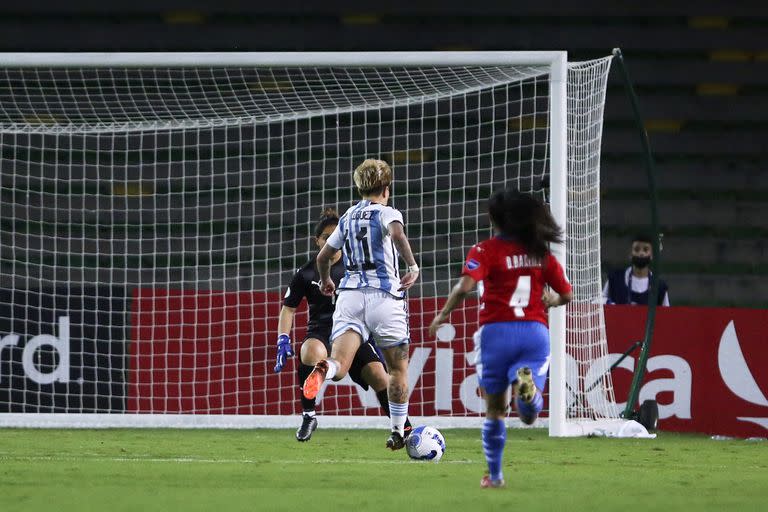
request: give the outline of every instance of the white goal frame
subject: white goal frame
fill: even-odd
[[[550,203],[555,218],[562,227],[567,223],[567,84],[568,72],[567,51],[514,52],[502,51],[468,52],[384,52],[214,53],[0,53],[0,68],[55,68],[78,67],[96,68],[159,67],[175,68],[213,66],[218,67],[250,67],[287,66],[295,67],[398,66],[458,66],[537,65],[549,67],[550,125]],[[293,426],[294,417],[221,415],[75,414],[0,413],[0,426],[109,428],[116,427],[244,428]],[[551,436],[584,435],[583,429],[568,427],[566,420],[565,354],[566,308],[553,308],[550,312],[550,326],[552,353],[550,376],[549,415],[548,427]],[[329,427],[384,426],[387,418],[355,417],[324,418]],[[480,426],[482,419],[478,417],[430,417],[422,419],[439,428]],[[553,247],[554,256],[565,266],[565,245]]]

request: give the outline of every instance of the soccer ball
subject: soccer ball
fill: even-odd
[[[406,444],[406,449],[409,456],[415,460],[426,460],[434,462],[438,462],[443,456],[446,447],[444,437],[436,428],[428,426],[420,426],[412,430],[408,438]]]

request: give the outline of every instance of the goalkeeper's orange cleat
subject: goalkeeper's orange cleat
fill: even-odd
[[[325,379],[328,369],[328,362],[325,360],[320,360],[315,366],[302,385],[303,395],[306,399],[314,399],[317,395]]]

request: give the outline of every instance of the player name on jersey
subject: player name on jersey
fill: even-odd
[[[371,220],[372,216],[376,213],[376,210],[364,210],[362,211],[355,211],[350,214],[350,220]]]
[[[541,267],[542,263],[540,259],[527,255],[514,255],[512,256],[506,256],[506,265],[508,269],[527,268]]]

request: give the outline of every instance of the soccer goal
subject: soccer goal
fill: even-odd
[[[567,247],[554,247],[576,289],[574,303],[551,313],[553,350],[547,412],[542,420],[553,435],[580,435],[619,421],[612,387],[600,297],[599,173],[603,107],[610,59],[568,64],[565,52],[388,52],[384,53],[0,54],[0,426],[51,426],[296,427],[299,410],[295,359],[279,374],[273,374],[277,320],[283,292],[293,272],[314,254],[311,228],[325,206],[344,210],[357,199],[350,173],[366,157],[384,158],[394,169],[393,205],[401,210],[423,275],[408,299],[411,313],[411,416],[439,427],[479,425],[483,412],[472,355],[471,336],[477,324],[477,301],[469,301],[451,316],[457,334],[443,340],[428,339],[425,330],[459,272],[468,247],[490,234],[485,202],[494,188],[509,186],[544,197],[567,232]],[[373,394],[342,380],[320,392],[321,426],[387,426]],[[306,313],[298,315],[293,340],[302,340]]]

